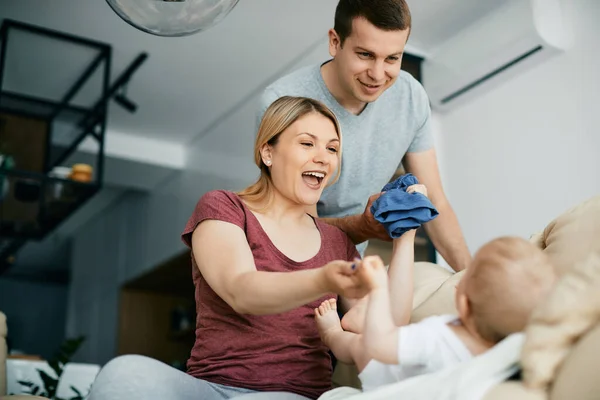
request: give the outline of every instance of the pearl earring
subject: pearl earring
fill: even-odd
[[[268,160],[264,163],[268,166],[272,165],[271,164],[271,161],[269,160]]]

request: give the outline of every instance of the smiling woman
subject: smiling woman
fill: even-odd
[[[323,189],[337,180],[341,170],[341,131],[335,115],[325,106],[319,102],[311,99],[286,96],[275,101],[265,114],[259,127],[254,152],[255,164],[261,169],[261,174],[257,182],[239,193],[252,210],[259,210],[267,209],[276,196],[283,196],[310,206],[317,203]],[[313,190],[306,191],[306,186]]]
[[[321,342],[314,318],[314,310],[325,300],[339,295],[345,298],[362,298],[366,292],[355,273],[355,259],[360,256],[350,238],[338,228],[311,216],[307,211],[313,210],[324,188],[338,179],[341,163],[341,134],[337,119],[327,107],[312,99],[301,97],[282,97],[274,102],[265,112],[256,137],[254,155],[261,174],[255,183],[239,193],[217,190],[206,193],[199,201],[182,234],[183,241],[191,248],[196,307],[196,340],[184,373],[152,359],[139,356],[121,356],[105,365],[94,384],[89,400],[152,399],[194,400],[199,398],[209,400],[237,398],[260,400],[280,399],[285,400],[316,399],[331,387],[332,362],[327,347]]]

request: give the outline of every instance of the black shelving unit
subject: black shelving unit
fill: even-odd
[[[57,227],[100,190],[103,182],[105,135],[109,102],[127,82],[148,56],[142,52],[114,82],[110,84],[112,54],[112,47],[105,43],[17,21],[5,19],[0,28],[0,156],[11,157],[12,165],[0,162],[0,274],[9,267],[17,250],[29,240],[41,240]],[[93,179],[89,182],[82,182],[52,174],[55,167],[69,167],[76,162],[76,152],[85,140],[96,152],[86,149],[86,163],[93,167]],[[53,88],[58,95],[49,94],[49,88]],[[33,93],[39,88],[44,89],[40,93]],[[2,143],[11,148],[3,150]]]

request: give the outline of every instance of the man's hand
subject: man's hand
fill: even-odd
[[[369,197],[367,204],[363,213],[359,215],[360,224],[363,235],[366,239],[364,240],[374,239],[378,239],[384,241],[391,241],[391,237],[382,224],[375,219],[371,211],[372,204],[385,192],[379,192],[381,193],[374,194]]]
[[[370,196],[363,213],[339,218],[319,218],[324,222],[339,228],[347,234],[355,245],[371,239],[378,239],[384,241],[392,241],[384,226],[375,219],[371,211],[371,207],[374,201],[378,199],[384,192],[381,192]],[[312,215],[317,216],[316,205],[306,211]]]

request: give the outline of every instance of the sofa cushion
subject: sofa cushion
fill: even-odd
[[[511,399],[524,400],[547,400],[547,395],[545,391],[529,389],[520,382],[516,381],[507,381],[497,385],[492,388],[484,395],[483,400],[507,400]]]
[[[596,196],[570,209],[555,219],[544,229],[540,244],[544,251],[551,259],[560,274],[564,273],[572,268],[575,264],[584,260],[593,252],[600,253],[600,196]]]
[[[432,315],[451,314],[458,314],[455,303],[455,293],[456,287],[464,274],[464,270],[452,275],[448,278],[425,300],[413,309],[410,322],[413,323],[418,322]]]
[[[573,348],[562,364],[554,381],[550,393],[550,400],[569,400],[573,399],[582,400],[593,400],[597,399],[600,392],[600,379],[598,379],[598,372],[600,369],[600,359],[598,356],[598,350],[600,347],[600,324],[596,324],[596,326],[581,339]]]
[[[428,262],[415,262],[413,278],[414,282],[413,297],[413,310],[421,305],[437,291],[454,273],[436,264]]]
[[[576,264],[572,270],[564,274],[548,297],[533,313],[526,329],[526,339],[523,347],[522,356],[523,375],[525,384],[531,388],[546,389],[554,379],[557,371],[580,337],[600,322],[600,259],[600,255],[590,254],[587,259]]]

